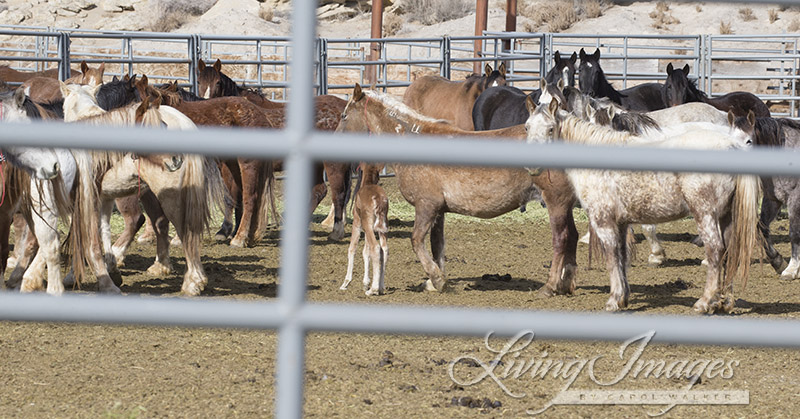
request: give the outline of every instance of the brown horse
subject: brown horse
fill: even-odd
[[[34,102],[45,103],[51,103],[63,100],[63,97],[61,93],[59,80],[55,78],[37,76],[29,79],[22,83],[22,87],[24,88],[27,96],[31,98]],[[103,84],[104,63],[102,63],[96,68],[89,67],[84,60],[81,63],[81,71],[66,80],[65,83],[70,84],[90,85],[94,86]]]
[[[531,199],[536,187],[540,189],[549,213],[554,250],[549,279],[539,292],[545,295],[573,293],[575,286],[577,235],[572,212],[576,199],[571,185],[563,172],[548,170],[536,176],[523,169],[489,168],[424,165],[394,164],[401,194],[415,207],[415,219],[412,237],[412,246],[430,279],[425,283],[428,290],[442,290],[446,284],[444,272],[444,213],[451,212],[483,218],[492,218],[516,209]],[[525,141],[525,131],[522,125],[496,130],[478,132],[464,131],[444,121],[424,117],[388,95],[370,91],[364,91],[357,85],[347,106],[337,132],[350,131],[366,131],[374,134],[391,133],[417,133],[456,136],[494,137],[499,141]],[[430,231],[433,258],[424,247],[424,239]]]
[[[412,109],[422,114],[430,117],[448,120],[460,129],[470,131],[474,130],[472,112],[475,102],[480,94],[489,87],[506,85],[505,75],[506,71],[505,65],[501,64],[498,70],[493,70],[487,63],[483,75],[471,75],[464,81],[452,81],[439,76],[426,76],[416,79],[406,90],[402,101]]]
[[[351,184],[350,180],[351,172],[351,163],[323,162],[321,167],[315,165],[312,192],[311,212],[313,212],[327,193],[322,173],[323,169],[327,175],[332,195],[332,206],[328,217],[321,223],[325,226],[332,227],[332,232],[329,237],[334,240],[341,240],[344,236],[345,208],[350,194]],[[201,61],[198,68],[198,88],[204,98],[210,98],[230,96],[241,96],[263,108],[284,110],[285,103],[270,101],[257,91],[240,87],[229,77],[221,71],[221,62],[219,58],[212,67]],[[340,116],[344,108],[345,101],[337,97],[329,95],[324,95],[316,97],[315,129],[325,131],[334,131],[338,125]],[[280,162],[276,162],[275,171],[281,171],[283,166]]]
[[[33,77],[45,77],[58,79],[59,75],[59,71],[58,68],[49,69],[44,71],[22,71],[16,70],[7,65],[0,65],[0,80],[13,83],[21,83]],[[71,77],[81,73],[78,69],[71,69]]]

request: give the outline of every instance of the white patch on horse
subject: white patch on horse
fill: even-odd
[[[207,87],[203,94],[203,98],[206,99],[210,99],[210,87]]]
[[[494,81],[491,86],[492,87],[498,87],[499,85],[497,81]]]
[[[401,134],[402,132],[402,126],[401,124],[397,124],[395,128],[395,130],[397,134]]]

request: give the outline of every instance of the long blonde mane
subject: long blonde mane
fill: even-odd
[[[556,135],[569,142],[592,145],[622,145],[642,141],[643,139],[626,132],[616,131],[611,128],[594,124],[583,120],[571,114],[563,114],[557,116],[559,131]]]
[[[403,122],[410,124],[417,123],[449,123],[449,121],[432,118],[419,113],[389,94],[382,93],[377,91],[367,90],[362,92],[369,100],[374,101],[382,105],[385,109],[385,114],[391,117],[396,118]]]

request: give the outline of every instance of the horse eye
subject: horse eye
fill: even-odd
[[[347,116],[347,114],[346,113],[342,113],[340,118],[342,121],[346,120]]]

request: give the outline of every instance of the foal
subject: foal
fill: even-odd
[[[387,231],[388,198],[383,188],[378,185],[378,175],[384,165],[378,165],[362,163],[359,168],[361,172],[361,180],[354,201],[352,229],[350,244],[348,250],[348,265],[345,279],[340,289],[345,291],[352,279],[355,251],[363,229],[365,236],[365,243],[363,252],[364,266],[363,284],[366,295],[379,295],[384,293],[384,281],[388,252]],[[373,274],[371,285],[368,273],[370,260],[373,267]],[[374,236],[378,232],[378,241]]]

